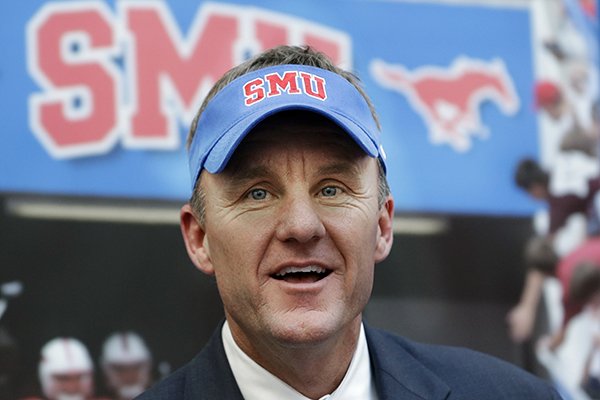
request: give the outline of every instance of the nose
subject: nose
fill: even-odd
[[[294,195],[289,197],[282,206],[276,230],[276,236],[278,240],[285,242],[290,242],[307,243],[322,237],[325,235],[325,227],[316,207],[318,207],[308,195]]]

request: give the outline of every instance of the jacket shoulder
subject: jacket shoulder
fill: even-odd
[[[152,386],[136,398],[134,400],[151,400],[174,399],[184,399],[185,379],[189,364],[187,364],[162,380]]]
[[[367,334],[370,344],[369,351],[373,353],[372,357],[377,368],[383,368],[387,374],[394,374],[394,370],[399,363],[406,363],[399,358],[404,357],[410,357],[412,362],[416,362],[432,373],[449,387],[451,394],[449,399],[473,398],[498,399],[562,399],[554,389],[545,381],[508,362],[492,356],[466,348],[419,343],[395,335],[388,332],[370,328]]]
[[[189,363],[178,369],[170,375],[157,383],[137,398],[135,400],[189,400],[211,400],[215,399],[244,400],[240,392],[226,357],[221,338],[222,323],[214,332],[206,346]]]

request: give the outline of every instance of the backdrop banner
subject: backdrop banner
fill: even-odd
[[[532,90],[536,78],[533,6],[526,2],[503,6],[492,2],[432,2],[316,0],[297,2],[268,1],[189,2],[185,1],[27,1],[0,4],[0,40],[3,45],[0,60],[0,192],[143,199],[184,200],[189,197],[189,179],[184,148],[187,129],[204,95],[222,73],[255,53],[279,44],[308,44],[330,55],[337,63],[358,73],[381,118],[384,146],[389,162],[389,178],[399,212],[519,215],[531,214],[536,205],[515,188],[512,177],[517,161],[526,156],[539,157],[539,131]]]

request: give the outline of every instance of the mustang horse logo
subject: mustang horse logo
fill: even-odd
[[[374,60],[370,66],[371,73],[377,82],[382,86],[406,95],[411,105],[424,119],[429,129],[430,139],[434,144],[447,144],[459,152],[467,152],[471,147],[471,136],[488,137],[488,127],[482,124],[479,108],[484,101],[490,100],[496,103],[505,115],[514,115],[519,108],[519,99],[503,61],[496,59],[488,63],[464,57],[458,57],[448,69],[428,66],[409,71],[403,65],[393,65],[380,60]]]

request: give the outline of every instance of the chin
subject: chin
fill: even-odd
[[[272,327],[272,333],[276,340],[285,346],[298,348],[307,347],[311,347],[327,341],[336,336],[342,328],[343,325],[337,321],[333,321],[330,315],[314,315],[323,313],[310,312],[300,317],[289,318],[291,317],[277,319]]]

